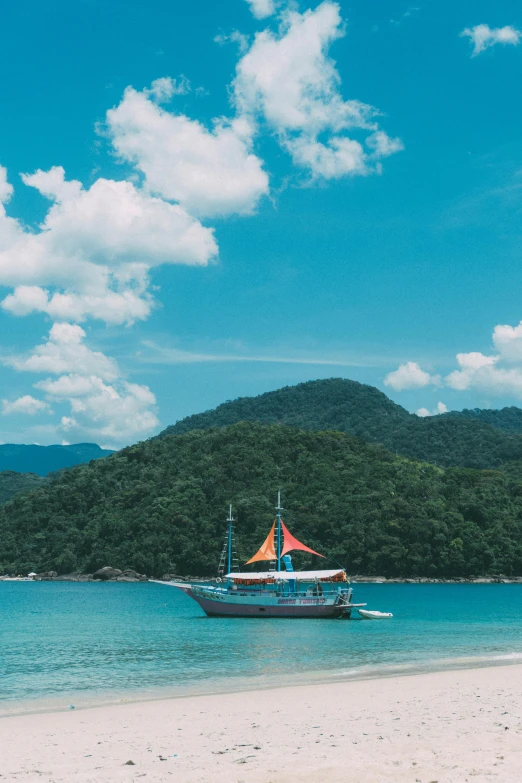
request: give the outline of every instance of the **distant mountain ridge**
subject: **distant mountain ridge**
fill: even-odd
[[[53,445],[47,446],[19,444],[0,444],[0,472],[7,471],[12,471],[23,474],[30,473],[43,477],[52,472],[100,458],[108,456],[114,452],[110,450],[103,449],[95,443],[81,443],[68,445]]]
[[[502,411],[484,410],[468,410],[423,418],[411,414],[374,387],[345,379],[334,378],[304,383],[253,397],[246,397],[224,403],[213,410],[187,417],[164,430],[159,437],[215,427],[225,427],[245,420],[265,424],[283,424],[314,431],[335,430],[357,436],[366,441],[382,444],[387,448],[409,458],[429,462],[446,467],[499,468],[505,463],[522,460],[522,409],[505,407]]]

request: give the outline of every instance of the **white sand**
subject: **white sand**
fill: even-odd
[[[498,781],[505,783],[522,781],[522,664],[498,667],[322,685],[316,685],[222,695],[200,696],[109,706],[72,711],[0,718],[0,781],[47,781],[54,783],[133,781],[137,780],[220,783],[431,783]]]

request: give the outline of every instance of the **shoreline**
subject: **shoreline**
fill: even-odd
[[[349,583],[354,584],[487,584],[522,584],[522,577],[509,577],[501,575],[478,577],[456,577],[451,579],[426,577],[413,577],[409,578],[395,577],[388,578],[379,576],[362,576],[356,575],[348,578]],[[143,583],[159,581],[153,577],[119,577],[108,579],[98,579],[89,574],[80,574],[78,575],[64,575],[52,577],[44,577],[0,576],[0,582],[54,582],[93,583],[99,584],[114,583]],[[164,580],[158,580],[163,582],[180,581],[188,583],[202,583],[207,584],[217,581],[212,577],[177,577],[176,579]]]
[[[177,779],[187,783],[246,783],[311,783],[322,779],[334,783],[412,783],[416,782],[463,783],[468,777],[478,783],[494,780],[511,783],[519,780],[522,763],[522,664],[513,669],[500,666],[323,684],[313,684],[250,691],[246,700],[243,692],[182,697],[86,708],[78,711],[12,716],[0,721],[0,741],[3,747],[2,770],[3,780],[22,779],[58,783],[102,781],[133,781],[144,776],[157,782]]]
[[[512,667],[519,667],[522,673],[522,651],[485,656],[436,659],[406,663],[383,664],[342,671],[328,670],[302,672],[297,675],[276,675],[262,681],[260,677],[230,677],[215,681],[214,687],[197,683],[187,686],[160,686],[146,690],[114,691],[96,691],[88,695],[85,691],[73,691],[53,696],[30,697],[14,700],[0,701],[0,724],[8,718],[36,715],[59,714],[127,705],[144,704],[182,699],[207,698],[237,694],[252,694],[289,688],[301,688],[340,685],[354,683],[407,678],[430,675]]]

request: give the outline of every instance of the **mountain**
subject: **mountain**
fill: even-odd
[[[40,486],[45,480],[45,479],[33,473],[19,473],[12,471],[4,471],[0,473],[0,503],[3,503],[12,498],[15,494],[27,492]]]
[[[213,410],[188,417],[169,427],[160,435],[181,434],[192,430],[226,426],[243,420],[269,424],[284,424],[308,430],[335,430],[355,435],[367,441],[381,444],[390,450],[417,460],[427,461],[444,467],[455,466],[474,468],[498,468],[507,462],[522,459],[522,438],[515,426],[514,421],[522,423],[522,411],[516,408],[499,411],[484,411],[485,416],[473,415],[471,411],[423,418],[411,414],[374,387],[349,380],[335,378],[308,382],[253,397],[242,398],[222,404]]]
[[[115,452],[106,450],[95,444],[89,443],[82,443],[78,444],[42,446],[38,445],[0,444],[0,471],[15,471],[19,473],[34,473],[42,477],[52,472],[81,463],[107,456]]]
[[[281,489],[285,508],[284,519],[297,537],[329,557],[323,562],[303,553],[295,554],[296,567],[343,564],[352,573],[383,574],[387,576],[464,576],[496,573],[522,576],[522,481],[501,472],[438,467],[396,456],[382,448],[341,432],[311,432],[292,427],[244,422],[229,426],[155,438],[125,449],[109,457],[61,472],[27,495],[16,496],[0,507],[0,573],[51,570],[66,573],[75,570],[92,572],[105,564],[158,576],[167,573],[215,575],[224,536],[226,512],[231,501],[237,518],[236,537],[240,562],[245,562],[265,539],[272,521],[277,489]]]

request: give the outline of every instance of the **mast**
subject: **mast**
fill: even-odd
[[[232,547],[233,527],[232,504],[230,504],[229,509],[229,515],[227,519],[228,525],[228,559],[227,564],[228,568],[227,573],[231,573],[232,569]]]
[[[282,544],[281,513],[283,509],[281,505],[280,490],[278,490],[278,503],[276,508],[277,514],[277,523],[276,538],[277,544],[276,548],[277,558],[277,572],[281,572],[281,550]]]

